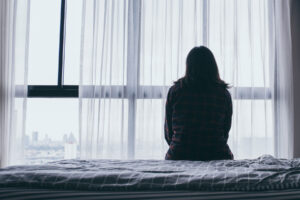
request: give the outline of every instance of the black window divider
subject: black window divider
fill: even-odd
[[[78,88],[79,88],[78,85],[64,85],[60,86],[56,85],[30,85],[28,86],[28,90],[27,97],[30,98],[77,98],[79,97]]]
[[[65,0],[61,0],[61,7],[60,24],[60,28],[59,45],[59,52],[58,69],[58,86],[62,87],[64,83],[64,53],[65,35],[65,16],[66,4]]]

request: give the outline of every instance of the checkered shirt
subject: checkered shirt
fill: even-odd
[[[169,90],[166,103],[165,128],[165,138],[169,146],[165,159],[170,160],[210,160],[233,159],[233,155],[227,143],[230,127],[231,129],[232,107],[232,103],[231,96],[227,89],[220,87],[212,87],[209,89],[203,89],[203,87],[188,86],[181,81],[172,86]]]

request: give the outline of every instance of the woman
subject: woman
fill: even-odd
[[[165,159],[170,160],[212,160],[233,159],[233,155],[227,143],[229,131],[231,127],[232,109],[232,102],[230,94],[227,89],[228,85],[220,78],[216,61],[211,51],[203,46],[192,48],[186,59],[186,72],[184,77],[175,82],[173,86],[169,89],[166,105],[165,134],[165,138],[169,146]]]

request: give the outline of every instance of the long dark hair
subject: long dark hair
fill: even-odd
[[[222,86],[220,87],[229,88],[228,84],[223,81],[220,77],[218,67],[215,58],[213,54],[208,48],[204,46],[199,46],[201,47],[195,47],[189,52],[187,57],[186,60],[186,72],[184,77],[183,77],[174,83],[177,83],[183,81],[186,85],[190,85],[197,86],[201,87],[202,86],[205,88],[217,86]]]

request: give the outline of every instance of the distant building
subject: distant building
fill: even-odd
[[[75,135],[74,137],[73,133],[70,133],[68,137],[64,137],[66,136],[65,134],[63,139],[64,141],[64,159],[75,159],[77,156],[77,145]]]
[[[66,134],[64,134],[63,139],[63,143],[67,143],[68,141],[68,135]]]
[[[70,133],[68,140],[68,143],[76,143],[76,139],[74,135],[72,134],[74,133]]]
[[[37,144],[38,142],[39,137],[39,133],[37,131],[33,131],[35,132],[32,132],[32,142],[33,144]]]

